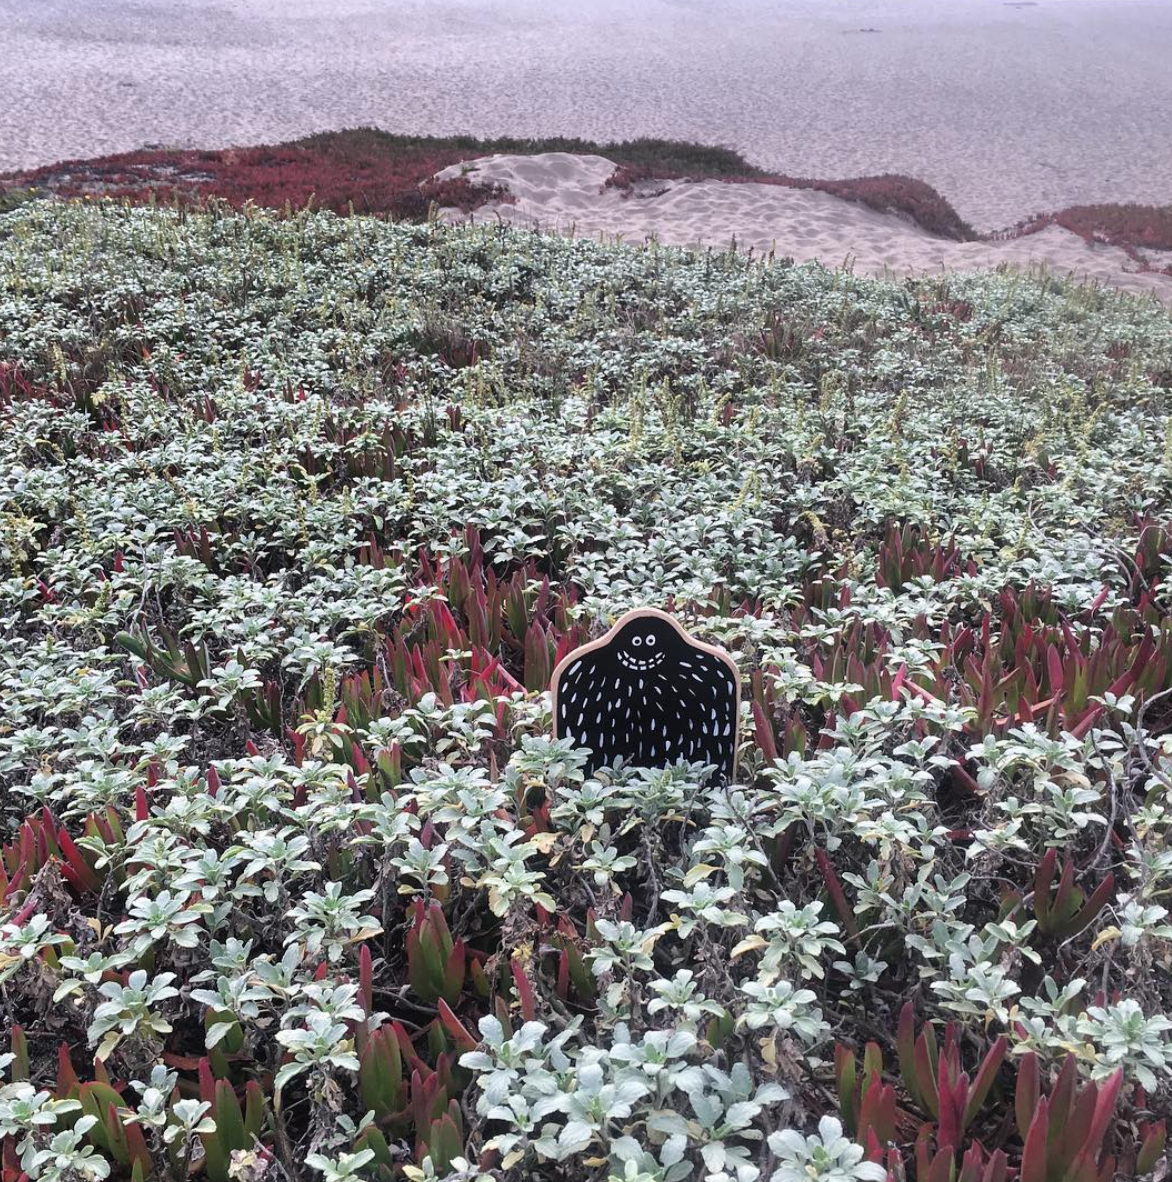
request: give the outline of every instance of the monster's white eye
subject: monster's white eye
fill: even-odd
[[[656,639],[653,634],[649,634],[646,638],[646,642],[649,647],[654,647],[656,643]]]
[[[633,646],[637,647],[641,646],[642,642],[642,638],[639,636],[635,636],[632,640]]]

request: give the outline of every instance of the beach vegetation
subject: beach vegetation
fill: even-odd
[[[98,200],[26,203],[0,216],[0,1167],[5,1182],[316,1182],[466,1180],[1068,1182],[1166,1176],[1172,1033],[1172,321],[1157,303],[1090,285],[1004,272],[893,281],[721,252],[627,247],[479,226],[257,208],[165,208]],[[729,649],[741,671],[742,709],[736,782],[712,782],[703,766],[587,768],[586,752],[552,736],[548,684],[555,663],[630,607],[670,609],[694,635]]]

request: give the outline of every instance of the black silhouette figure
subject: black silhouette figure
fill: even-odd
[[[591,751],[588,773],[621,759],[636,766],[663,767],[683,759],[715,765],[717,779],[727,782],[734,774],[739,706],[739,678],[733,659],[724,651],[692,640],[668,614],[652,609],[640,609],[624,615],[605,637],[570,653],[556,668],[552,681],[555,735]]]

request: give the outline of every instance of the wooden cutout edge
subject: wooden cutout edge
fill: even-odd
[[[735,689],[732,780],[735,780],[738,763],[741,732],[741,706],[742,698],[741,671],[729,652],[724,648],[701,641],[693,637],[674,616],[660,609],[645,607],[628,610],[600,637],[576,648],[562,658],[553,671],[550,683],[552,718],[552,731],[555,741],[560,738],[558,731],[558,695],[561,677],[565,669],[584,654],[594,651],[609,644],[626,624],[636,618],[653,618],[664,621],[673,626],[686,644],[719,658],[731,672]]]

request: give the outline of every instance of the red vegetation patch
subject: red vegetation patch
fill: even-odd
[[[498,187],[476,184],[464,177],[436,183],[434,174],[461,161],[496,152],[532,153],[558,151],[600,154],[616,161],[616,171],[606,184],[633,196],[654,195],[657,181],[717,179],[731,183],[754,182],[822,192],[909,220],[935,236],[958,241],[1020,237],[1056,224],[1090,242],[1107,243],[1126,250],[1143,270],[1155,269],[1143,250],[1172,250],[1172,206],[1083,205],[1033,217],[1010,230],[984,236],[977,233],[939,192],[923,181],[898,174],[827,180],[764,173],[732,150],[679,142],[647,139],[604,144],[568,139],[482,140],[467,136],[423,137],[396,135],[370,127],[316,135],[282,145],[220,150],[146,150],[90,160],[72,161],[0,177],[0,209],[41,194],[63,197],[112,196],[138,202],[153,199],[197,203],[214,196],[238,207],[249,201],[272,208],[317,208],[416,219],[425,217],[432,203],[471,210],[491,201],[510,200]]]
[[[621,166],[606,184],[633,195],[637,186],[648,181],[676,179],[698,180],[718,179],[732,183],[758,183],[825,192],[844,200],[860,203],[877,211],[906,218],[930,233],[956,241],[973,241],[979,238],[977,232],[963,220],[947,200],[927,183],[900,174],[891,174],[834,180],[792,177],[780,174],[712,177],[701,174],[690,174],[686,177],[656,167]]]
[[[949,202],[931,186],[917,179],[897,174],[882,175],[832,180],[780,177],[774,182],[801,189],[811,189],[829,193],[842,199],[860,203],[878,211],[908,218],[930,233],[958,241],[976,241],[980,235],[963,220]]]
[[[425,217],[431,204],[458,206],[466,211],[490,201],[506,199],[498,187],[474,184],[464,177],[437,183],[433,175],[465,157],[459,150],[433,151],[407,148],[392,155],[344,135],[275,146],[220,150],[143,151],[47,166],[9,177],[10,188],[40,190],[65,198],[102,195],[138,202],[156,199],[198,202],[214,197],[238,207],[250,201],[266,207],[300,209],[310,206],[340,213],[380,214],[412,219]]]
[[[1158,206],[1134,204],[1115,205],[1084,205],[1072,206],[1057,212],[1037,215],[1023,222],[1013,230],[1011,236],[1019,237],[1038,232],[1053,224],[1078,235],[1090,243],[1104,243],[1123,249],[1146,270],[1155,269],[1139,252],[1143,250],[1172,251],[1172,205]],[[1172,274],[1172,264],[1162,269],[1164,273]]]
[[[1130,205],[1086,205],[1072,206],[1055,213],[1039,215],[1023,223],[1018,229],[1018,233],[1029,234],[1055,224],[1092,242],[1102,242],[1117,246],[1156,250],[1172,250],[1172,206]]]

